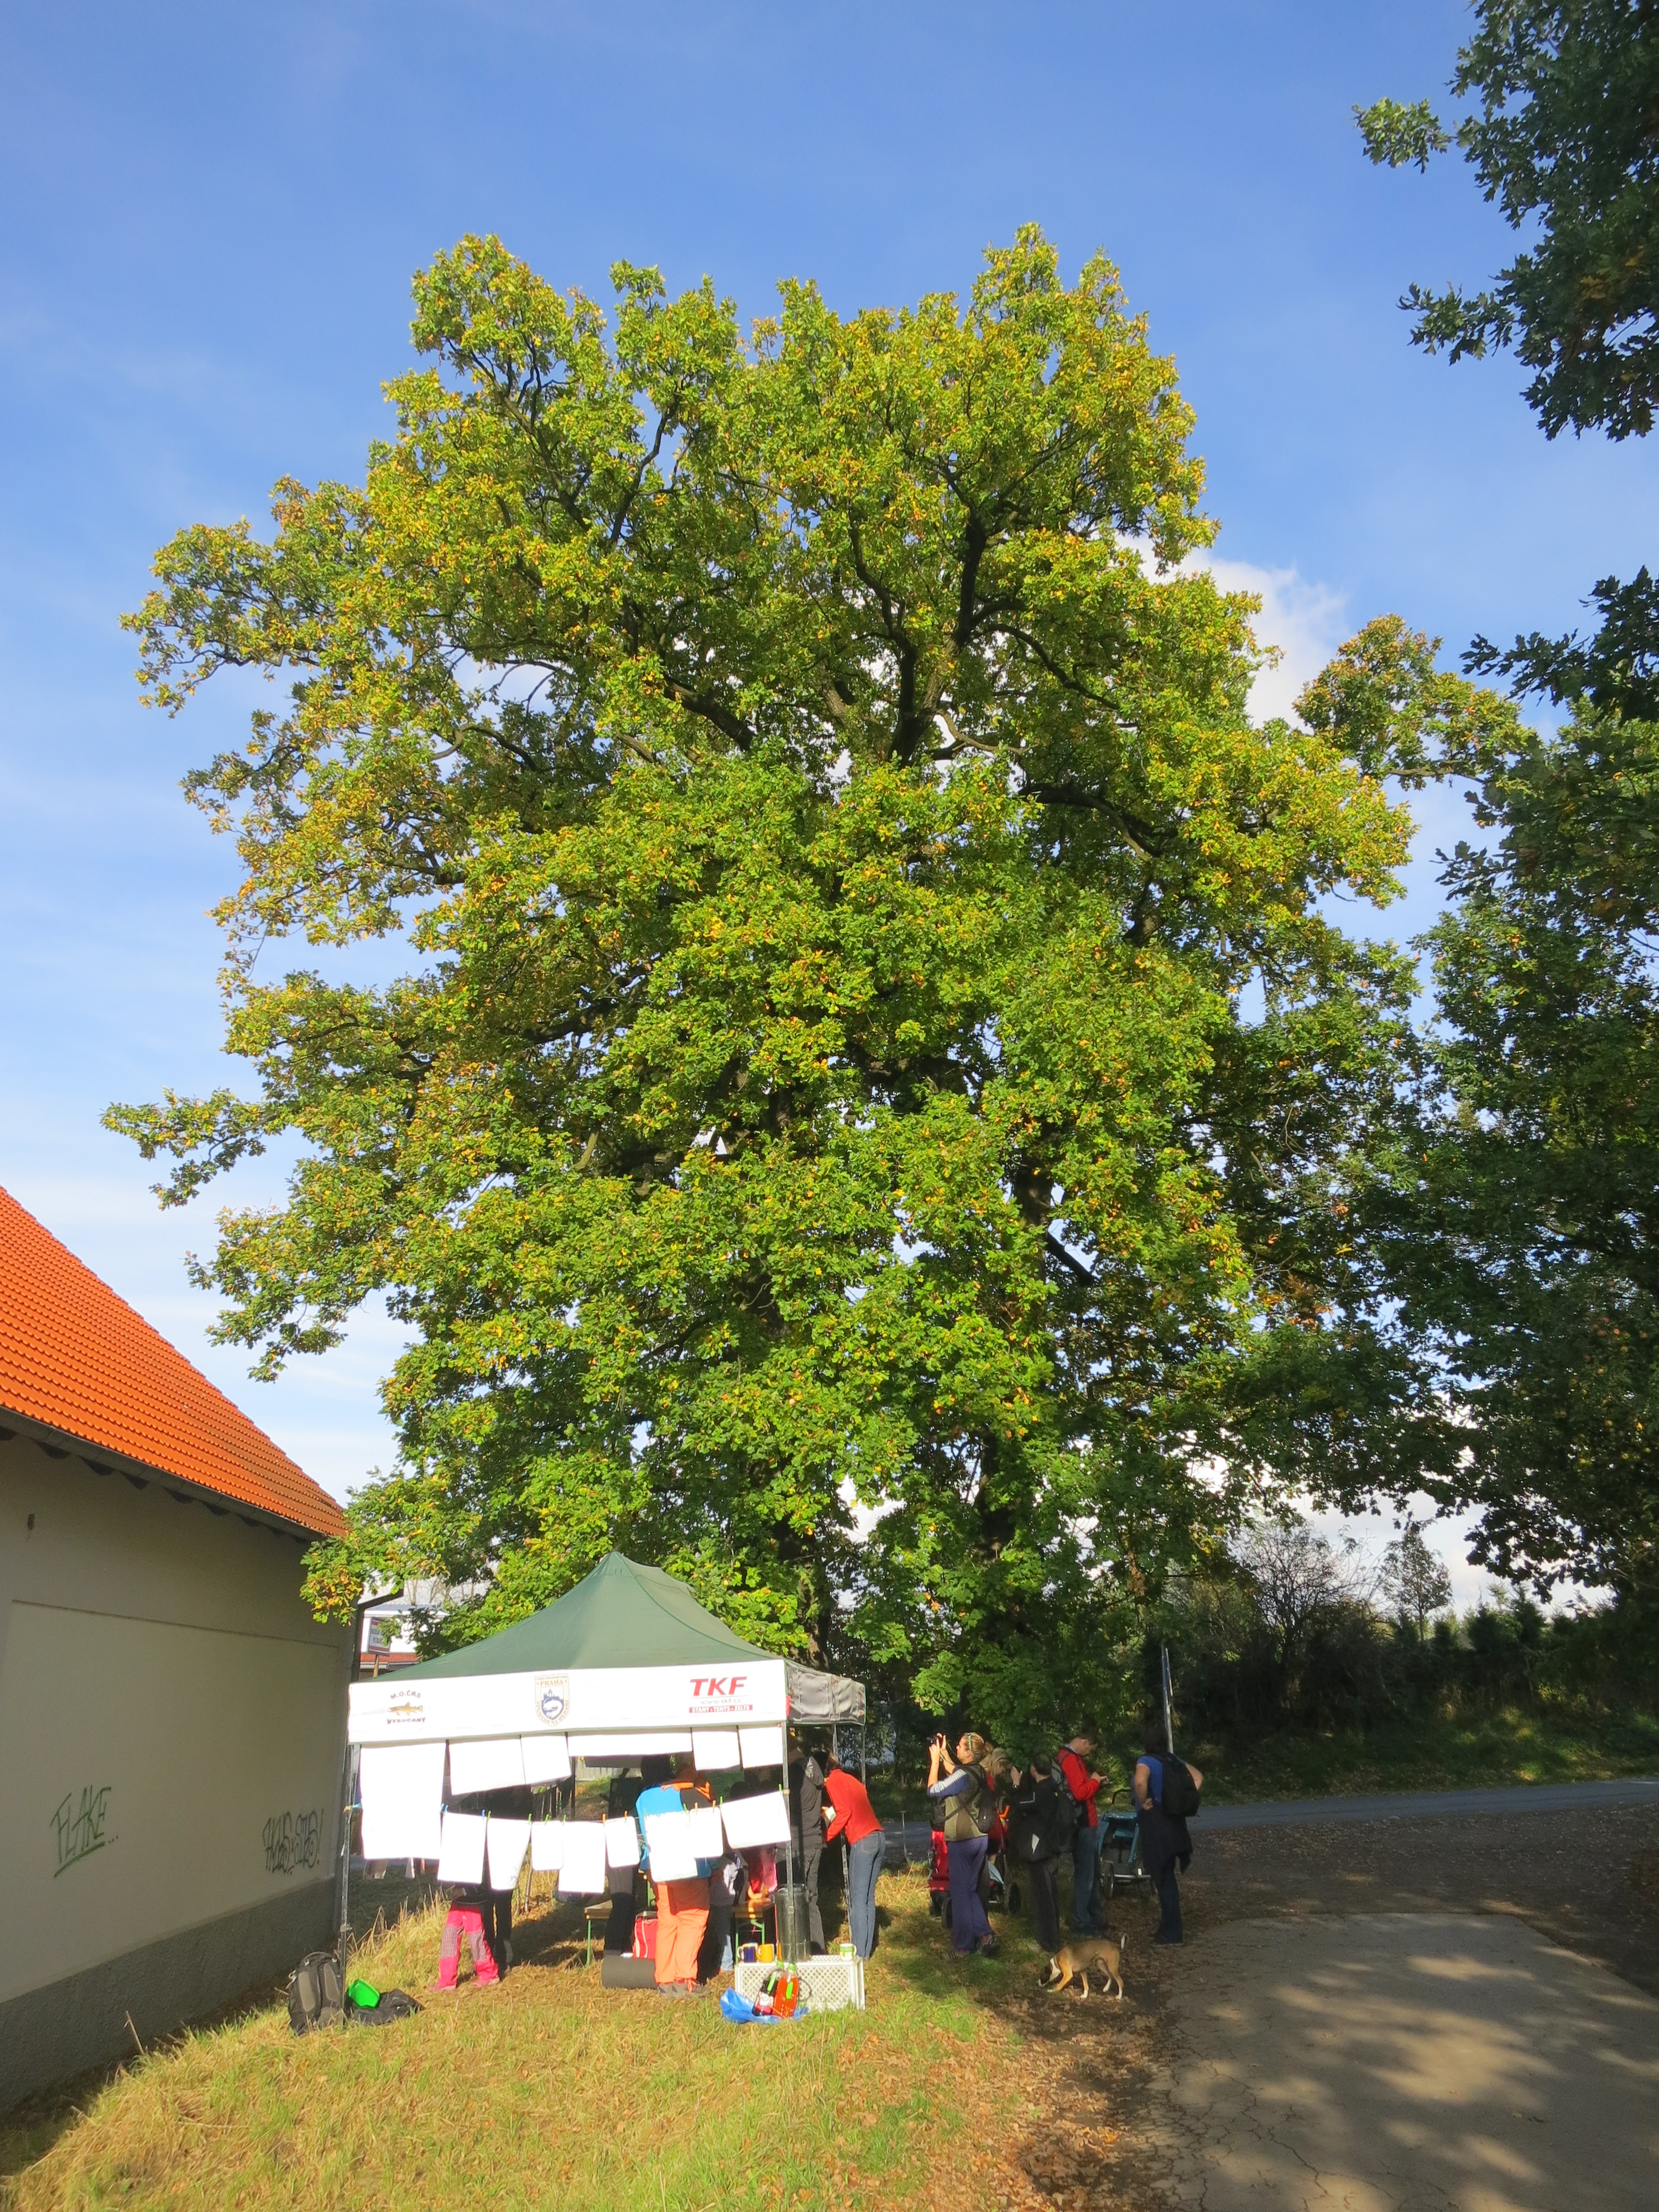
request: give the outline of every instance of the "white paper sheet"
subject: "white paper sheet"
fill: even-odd
[[[640,1845],[637,1825],[631,1817],[608,1818],[604,1823],[607,1867],[613,1869],[627,1869],[637,1866],[640,1857]]]
[[[565,1824],[559,1880],[560,1894],[602,1894],[607,1889],[605,1825],[595,1821],[574,1821]]]
[[[738,1769],[743,1764],[738,1729],[694,1729],[692,1733],[693,1756],[696,1768],[699,1773],[708,1774]]]
[[[696,1857],[705,1861],[720,1858],[726,1848],[720,1808],[714,1806],[696,1806],[687,1810],[688,1837]]]
[[[781,1790],[747,1798],[728,1800],[720,1809],[726,1838],[732,1849],[745,1850],[786,1844],[789,1837],[788,1805]]]
[[[537,1820],[531,1823],[530,1847],[532,1872],[558,1872],[561,1867],[562,1839],[567,1824],[557,1820]]]
[[[644,1818],[648,1850],[648,1870],[653,1882],[696,1879],[697,1855],[691,1844],[689,1816],[684,1812],[648,1814]]]
[[[571,1763],[566,1739],[563,1735],[539,1735],[525,1736],[520,1740],[524,1783],[533,1786],[563,1781],[570,1777]]]
[[[525,1778],[520,1738],[515,1736],[450,1741],[450,1796],[464,1796],[498,1789],[523,1787]]]
[[[492,1891],[508,1891],[515,1887],[530,1844],[530,1820],[491,1816],[488,1822],[487,1850],[489,1886]]]
[[[435,1859],[441,1851],[444,1746],[441,1741],[395,1746],[365,1746],[361,1752],[359,1778],[362,1804],[362,1846],[366,1860]]]
[[[743,1765],[746,1769],[780,1765],[781,1730],[777,1725],[767,1726],[745,1726],[738,1729]]]
[[[483,1816],[446,1810],[443,1816],[441,1850],[437,1877],[440,1882],[461,1886],[476,1886],[483,1882],[487,1822]]]

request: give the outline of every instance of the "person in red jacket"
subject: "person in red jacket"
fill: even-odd
[[[1097,1885],[1103,1833],[1099,1825],[1096,1798],[1103,1778],[1091,1771],[1085,1763],[1096,1748],[1092,1735],[1082,1729],[1060,1749],[1056,1763],[1067,1791],[1082,1810],[1073,1841],[1074,1879],[1072,1902],[1072,1925],[1078,1933],[1105,1933],[1098,1911]]]
[[[885,1835],[862,1782],[832,1757],[823,1775],[823,1791],[831,1808],[826,1831],[827,1841],[843,1837],[848,1847],[848,1908],[851,1937],[859,1958],[867,1960],[874,1949],[876,1936],[876,1886],[884,1856]]]

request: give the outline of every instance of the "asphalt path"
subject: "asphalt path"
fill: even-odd
[[[1556,1947],[1516,1919],[1495,1916],[1390,1914],[1235,1923],[1209,1930],[1194,1945],[1170,2008],[1174,2045],[1149,2100],[1173,2201],[1210,2212],[1635,2212],[1655,2203],[1659,2157],[1659,2006],[1597,1964]]]

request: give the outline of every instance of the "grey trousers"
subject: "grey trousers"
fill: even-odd
[[[806,1899],[809,1942],[815,1949],[822,1951],[827,1948],[819,1900],[819,1880],[823,1846],[821,1838],[816,1841],[802,1840],[802,1880]]]

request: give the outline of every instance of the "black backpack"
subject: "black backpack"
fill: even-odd
[[[343,1984],[338,1960],[332,1953],[316,1951],[307,1954],[289,1977],[285,1991],[291,2028],[295,2034],[303,2034],[315,2028],[339,2023],[343,2016]]]
[[[1164,1814],[1173,1819],[1185,1819],[1197,1814],[1200,1808],[1200,1792],[1186,1765],[1170,1753],[1162,1756],[1163,1783],[1162,1804]]]

